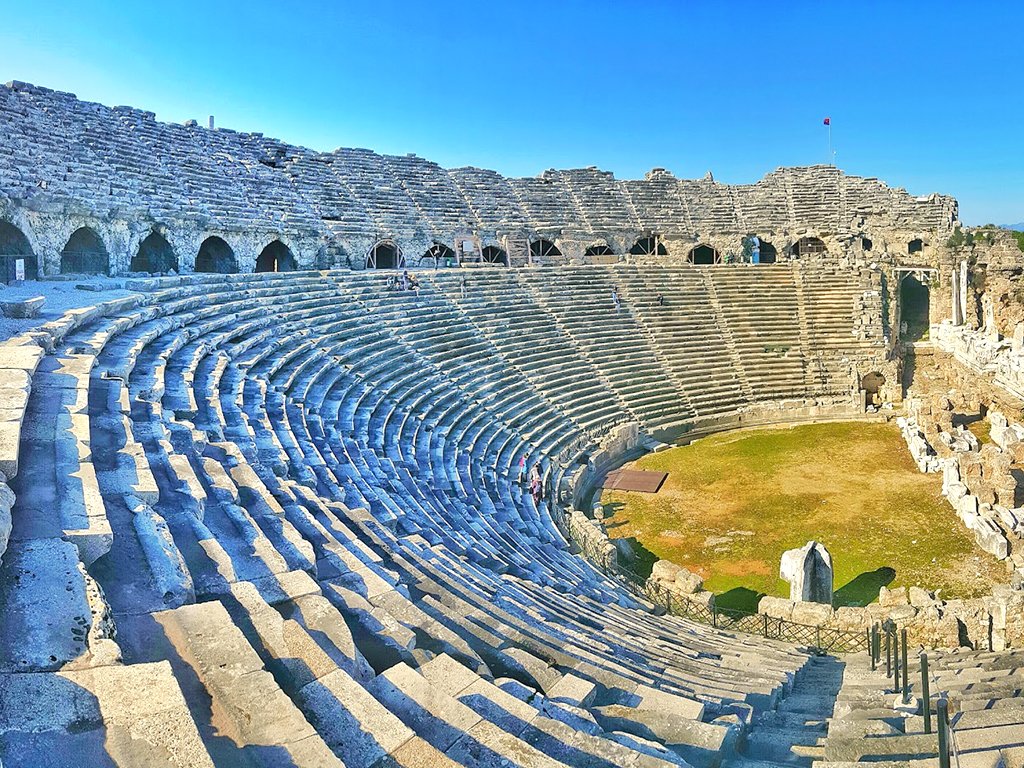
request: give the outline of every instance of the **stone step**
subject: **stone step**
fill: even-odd
[[[211,768],[214,764],[204,744],[168,661],[121,666],[113,665],[88,669],[0,674],[0,762],[7,768],[33,768],[63,765],[167,766],[177,768]]]

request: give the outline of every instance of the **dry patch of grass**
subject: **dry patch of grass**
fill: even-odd
[[[989,592],[992,584],[1006,579],[1001,563],[976,548],[971,537],[942,497],[940,477],[919,474],[894,424],[849,422],[739,431],[705,438],[689,445],[646,456],[629,466],[670,473],[659,494],[612,491],[602,494],[612,538],[634,538],[654,556],[673,561],[701,574],[712,591],[788,596],[788,585],[777,576],[781,553],[817,538],[832,552],[838,604],[865,604],[876,597],[879,585],[917,585],[940,590],[945,597],[971,597]]]

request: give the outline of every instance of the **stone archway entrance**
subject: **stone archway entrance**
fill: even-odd
[[[289,248],[279,240],[275,240],[266,246],[259,255],[254,270],[259,273],[268,272],[288,272],[297,270],[297,264],[294,256]]]
[[[881,405],[880,391],[887,381],[881,372],[874,371],[866,374],[861,378],[860,385],[860,389],[864,392],[865,400],[865,405],[870,406],[872,405],[877,406]]]
[[[159,232],[153,231],[141,242],[136,254],[132,259],[130,265],[130,272],[163,273],[178,270],[178,260],[172,247],[166,239]]]
[[[700,244],[691,249],[688,255],[688,261],[695,265],[712,265],[720,263],[721,259],[719,252],[712,247],[704,244]]]
[[[399,247],[394,242],[386,240],[376,243],[368,253],[365,266],[369,269],[400,269],[406,266],[404,255]]]
[[[62,252],[60,274],[102,274],[106,275],[110,274],[109,258],[106,248],[96,232],[87,227],[83,227],[73,233]]]
[[[927,340],[930,326],[930,292],[929,281],[934,270],[916,270],[896,271],[899,276],[899,338],[904,344]]]

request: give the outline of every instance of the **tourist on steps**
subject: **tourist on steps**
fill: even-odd
[[[620,311],[621,308],[619,295],[616,287],[613,287],[611,293],[611,298],[617,312]]]

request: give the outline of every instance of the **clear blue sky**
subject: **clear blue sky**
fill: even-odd
[[[392,2],[192,2],[84,2],[0,0],[0,80],[18,79],[73,92],[83,99],[146,108],[168,122],[216,115],[218,126],[257,131],[320,150],[353,145],[388,153],[414,152],[449,167],[472,164],[514,175],[534,175],[549,167],[600,166],[623,178],[638,177],[655,165],[691,178],[711,170],[721,182],[751,182],[778,166],[826,162],[828,146],[822,117],[831,116],[837,164],[849,173],[876,176],[919,195],[938,190],[958,197],[966,224],[1024,222],[1024,98],[1019,94],[1024,73],[1024,4],[929,2],[734,2],[560,0]]]

